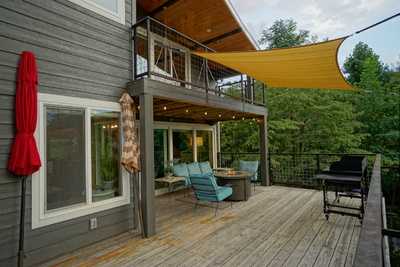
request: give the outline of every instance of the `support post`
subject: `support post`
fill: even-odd
[[[259,124],[260,142],[260,165],[261,181],[261,185],[266,186],[270,186],[271,184],[269,173],[268,162],[268,144],[267,123],[267,115],[265,115],[261,120]]]
[[[152,66],[153,62],[152,55],[152,46],[151,27],[151,20],[149,19],[148,18],[146,22],[147,38],[147,65],[148,77],[151,78],[152,74]]]
[[[155,203],[154,158],[154,143],[153,120],[153,96],[148,94],[143,94],[139,96],[140,110],[140,142],[141,164],[141,180],[142,202],[141,200],[143,216],[143,228],[145,237],[149,237],[155,235]]]

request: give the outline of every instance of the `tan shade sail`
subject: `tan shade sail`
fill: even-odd
[[[266,50],[262,51],[207,53],[194,53],[198,55],[250,76],[265,83],[268,87],[287,88],[309,88],[332,89],[352,90],[351,84],[347,83],[340,70],[337,60],[337,53],[340,46],[346,37],[338,39],[314,44],[291,48]]]

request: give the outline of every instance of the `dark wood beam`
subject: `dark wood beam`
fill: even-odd
[[[269,174],[268,161],[268,134],[267,115],[265,115],[260,121],[259,127],[260,145],[260,161],[261,181],[261,185],[264,186],[270,186],[271,182]]]
[[[154,17],[169,7],[173,5],[178,2],[180,1],[178,0],[167,0],[167,1],[158,7],[153,10],[149,13],[149,16]]]
[[[143,228],[145,237],[150,237],[154,235],[156,230],[155,208],[154,161],[154,153],[153,112],[153,96],[149,94],[142,94],[139,96],[140,110],[140,137],[141,179],[142,197],[141,201],[143,217]]]
[[[208,45],[217,41],[219,41],[226,38],[239,33],[243,31],[242,30],[241,28],[237,28],[237,29],[231,31],[209,39],[201,42],[202,44],[207,45]]]

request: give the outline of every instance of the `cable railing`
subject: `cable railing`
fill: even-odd
[[[134,79],[148,78],[188,89],[197,90],[204,92],[206,96],[211,95],[215,95],[221,97],[230,97],[248,103],[256,105],[265,106],[265,87],[263,83],[256,81],[252,78],[215,62],[208,60],[197,55],[191,52],[215,52],[215,51],[155,19],[150,17],[146,17],[139,21],[132,27],[134,44]]]
[[[343,156],[349,155],[356,156],[366,156],[368,160],[369,171],[372,169],[375,154],[364,153],[358,154],[332,153],[269,153],[268,158],[269,177],[272,183],[272,184],[308,188],[315,188],[320,189],[320,183],[315,178],[316,174],[317,174],[324,170],[327,170],[332,163],[339,160]],[[260,152],[254,152],[238,153],[236,152],[222,152],[218,154],[218,163],[220,167],[225,167],[238,168],[240,160],[256,160],[260,161]]]

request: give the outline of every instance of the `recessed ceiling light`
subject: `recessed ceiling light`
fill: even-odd
[[[162,108],[165,110],[167,110],[167,107],[165,106]]]

